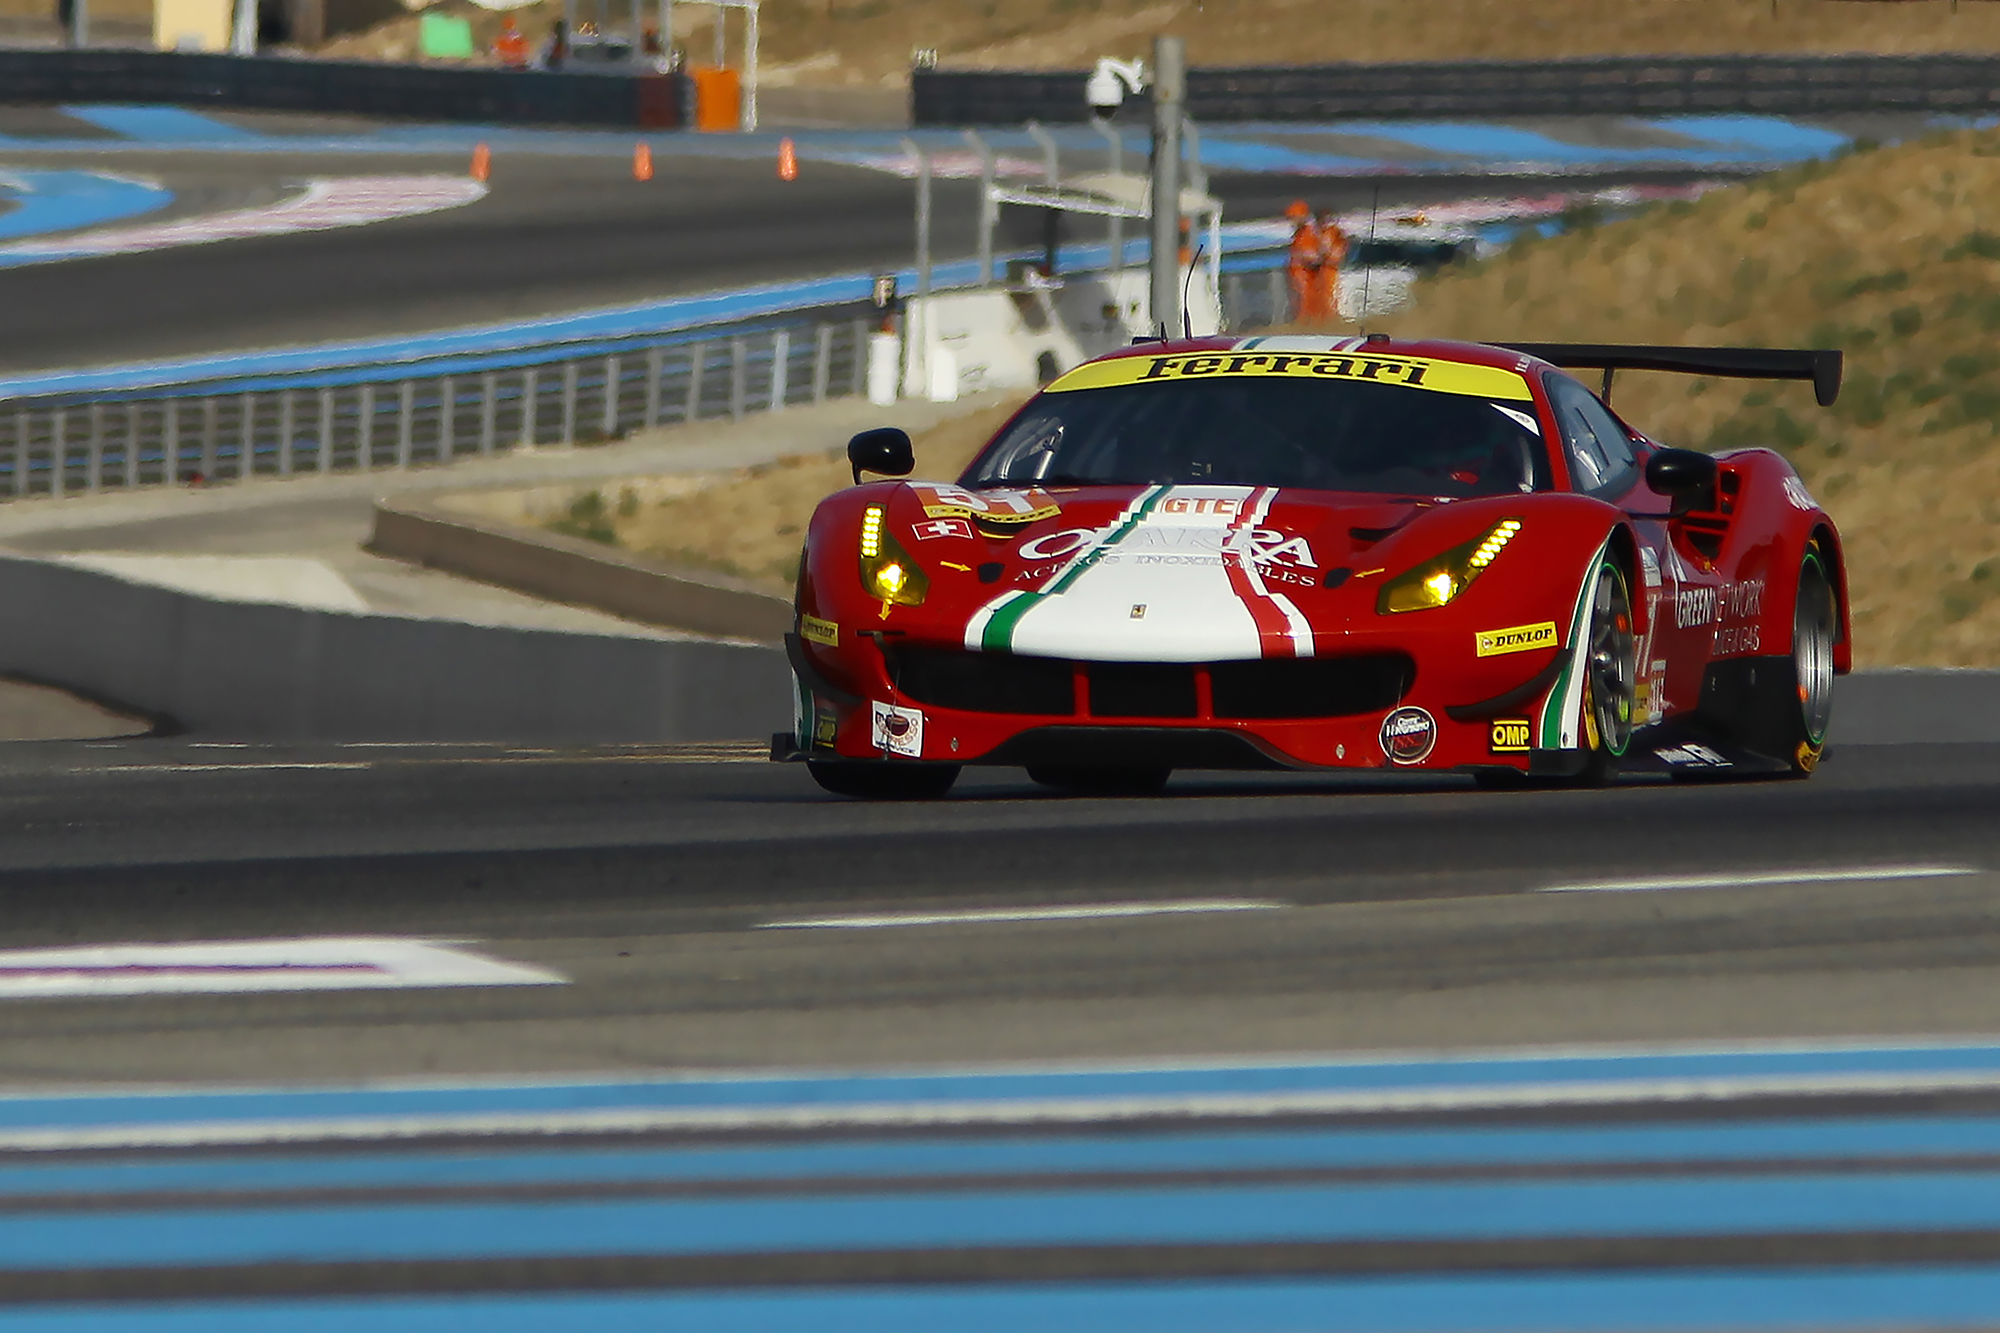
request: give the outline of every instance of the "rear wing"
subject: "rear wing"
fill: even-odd
[[[1603,369],[1603,394],[1608,400],[1613,373],[1620,369],[1641,369],[1738,378],[1812,381],[1819,406],[1831,406],[1837,398],[1843,374],[1843,352],[1835,349],[1781,349],[1548,343],[1494,344],[1505,349],[1520,352],[1565,369]]]

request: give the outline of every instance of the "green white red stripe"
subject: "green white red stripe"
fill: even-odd
[[[968,621],[963,643],[971,650],[1094,660],[1190,661],[1312,656],[1314,652],[1313,628],[1291,599],[1273,586],[1267,563],[1297,569],[1309,568],[1304,553],[1270,554],[1288,543],[1283,534],[1266,527],[1279,492],[1275,487],[1219,486],[1153,486],[1140,493],[1103,528],[1043,533],[1023,544],[1053,550],[1069,539],[1078,544],[1038,586],[1005,592],[979,609]]]
[[[1582,579],[1568,636],[1568,656],[1561,673],[1543,705],[1537,727],[1539,748],[1576,749],[1582,745],[1582,714],[1588,670],[1589,636],[1589,619],[1597,584],[1609,544],[1607,539],[1591,556]]]

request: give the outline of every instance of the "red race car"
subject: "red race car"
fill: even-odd
[[[1603,782],[1622,767],[1689,775],[1810,774],[1822,753],[1834,678],[1851,663],[1844,572],[1837,529],[1781,455],[1755,448],[1714,456],[1656,445],[1564,369],[1638,369],[1812,381],[1823,406],[1839,391],[1840,352],[1397,341],[1380,334],[1357,338],[1276,337],[1143,343],[1077,367],[1030,400],[955,482],[860,481],[864,471],[900,478],[913,469],[909,437],[892,428],[862,433],[848,447],[857,485],[821,502],[807,536],[788,651],[797,681],[796,732],[774,738],[774,758],[804,760],[821,787],[844,795],[902,799],[943,795],[965,764],[1024,766],[1035,781],[1072,790],[1153,791],[1176,769],[1379,769],[1466,771],[1484,782]]]

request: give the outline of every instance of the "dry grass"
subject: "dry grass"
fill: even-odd
[[[1566,340],[1840,347],[1848,352],[1847,384],[1834,410],[1817,409],[1808,387],[1629,373],[1618,380],[1616,404],[1634,423],[1667,442],[1710,448],[1766,444],[1785,451],[1843,529],[1851,574],[1857,660],[1864,664],[2000,666],[2000,440],[2000,134],[1960,132],[1804,167],[1614,223],[1517,245],[1483,266],[1440,275],[1419,285],[1414,309],[1384,323],[1391,331],[1490,340]]]
[[[1561,57],[1664,53],[2000,51],[2000,5],[1942,0],[1627,0],[766,0],[762,14],[766,82],[807,86],[902,86],[914,48],[936,48],[944,68],[1075,68],[1104,55],[1129,57],[1147,54],[1154,34],[1185,36],[1193,63],[1202,65]],[[334,42],[328,53],[400,59],[414,48],[414,20],[399,19],[384,28]],[[708,52],[712,10],[691,4],[676,11],[676,36],[697,60]],[[561,7],[545,4],[518,12],[525,31],[538,38]],[[474,18],[483,41],[499,22]]]
[[[714,477],[696,492],[649,503],[625,488],[589,492],[572,502],[568,516],[546,525],[555,530],[595,538],[674,565],[708,568],[761,582],[788,593],[794,580],[805,528],[817,503],[825,496],[853,484],[842,450],[781,460]],[[944,422],[915,437],[918,477],[953,478],[1019,405],[1010,404]]]

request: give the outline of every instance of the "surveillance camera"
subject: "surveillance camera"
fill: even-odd
[[[1097,116],[1107,118],[1115,114],[1122,105],[1125,97],[1125,86],[1123,81],[1116,73],[1100,64],[1087,81],[1085,92],[1087,102]]]

